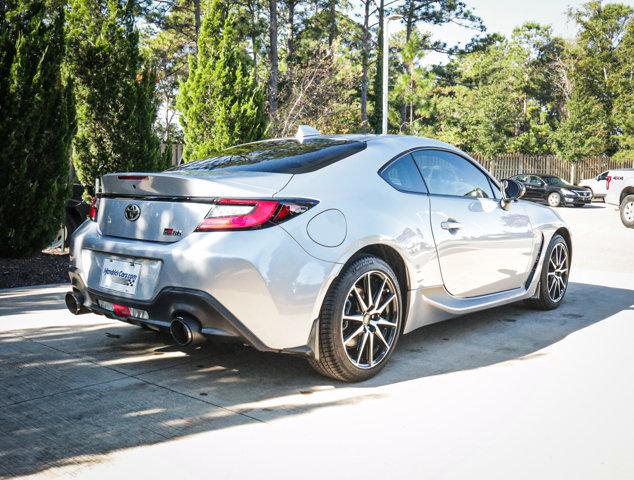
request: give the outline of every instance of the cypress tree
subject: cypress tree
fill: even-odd
[[[222,1],[213,0],[203,22],[198,41],[197,58],[190,57],[189,78],[181,84],[177,105],[182,114],[180,120],[183,127],[185,139],[184,157],[185,161],[201,158],[231,145],[260,139],[264,132],[266,125],[264,103],[264,92],[256,85],[249,57],[242,45],[232,12],[227,12]]]
[[[69,48],[69,68],[73,75],[77,108],[77,134],[74,141],[73,161],[79,179],[89,193],[93,190],[95,179],[106,173],[121,171],[149,171],[161,169],[160,142],[153,129],[157,111],[156,88],[156,76],[152,68],[146,65],[139,51],[139,34],[135,26],[134,16],[136,5],[135,0],[71,0],[68,26]]]
[[[62,5],[51,0],[4,0],[0,4],[0,256],[20,256],[32,254],[46,245],[59,227],[65,212],[65,201],[69,192],[67,185],[70,143],[73,133],[73,108],[70,90],[64,81],[61,68],[64,54],[64,10]]]

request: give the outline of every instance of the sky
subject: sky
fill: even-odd
[[[510,35],[515,27],[529,21],[534,21],[551,26],[555,35],[571,38],[575,35],[576,27],[574,23],[569,21],[566,14],[569,8],[580,7],[585,0],[464,0],[474,13],[482,18],[489,33],[500,33],[506,36]],[[422,27],[431,31],[434,37],[444,41],[451,45],[459,42],[464,44],[472,37],[474,32],[455,25],[448,25],[437,27],[426,26]],[[436,63],[443,60],[443,56],[439,54],[429,54],[424,63]],[[622,3],[634,6],[634,0],[615,0]],[[389,31],[398,31],[398,27],[394,24]]]

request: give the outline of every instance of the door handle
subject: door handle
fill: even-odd
[[[445,221],[441,222],[441,228],[447,230],[458,230],[463,228],[462,224],[456,221],[452,220],[447,220],[449,221]]]

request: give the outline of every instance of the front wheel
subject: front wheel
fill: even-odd
[[[567,289],[570,267],[570,258],[568,245],[562,236],[557,233],[552,239],[548,247],[540,275],[540,280],[537,294],[537,298],[533,298],[527,301],[529,306],[542,310],[551,310],[557,308],[563,300]]]
[[[377,374],[385,365],[396,347],[401,332],[402,320],[402,300],[400,288],[396,275],[390,266],[378,257],[369,255],[360,257],[347,266],[331,287],[323,303],[319,320],[319,359],[310,361],[312,366],[321,374],[342,381],[352,382],[365,380]]]
[[[627,195],[621,203],[620,208],[620,214],[622,222],[626,227],[630,228],[634,228],[634,195]]]
[[[561,196],[558,192],[553,192],[548,195],[547,200],[550,207],[559,207],[561,203]]]

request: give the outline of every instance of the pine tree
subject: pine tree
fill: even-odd
[[[45,0],[4,0],[0,5],[0,256],[20,256],[32,254],[47,244],[62,221],[68,191],[67,184],[69,160],[69,147],[73,132],[73,110],[72,97],[62,75],[61,68],[64,52],[64,9],[60,4]]]
[[[69,67],[74,79],[77,108],[78,131],[74,141],[73,161],[79,178],[88,192],[92,192],[96,179],[104,174],[119,171],[150,171],[162,168],[159,140],[153,129],[157,109],[156,92],[156,76],[152,68],[146,65],[139,51],[139,34],[135,27],[134,10],[136,6],[134,0],[71,0],[68,26],[69,34]]]
[[[181,84],[177,105],[182,114],[180,120],[184,130],[185,142],[184,157],[185,161],[201,158],[231,145],[256,140],[262,137],[266,126],[264,100],[264,92],[255,83],[249,58],[242,46],[234,21],[234,13],[226,11],[222,1],[213,0],[203,22],[198,41],[198,51],[196,59],[190,58],[189,76],[186,82]]]
[[[600,155],[604,153],[609,140],[609,122],[602,105],[590,95],[585,94],[580,88],[576,87],[566,105],[566,117],[561,123],[555,135],[556,149],[563,158],[572,162],[576,162],[588,156]]]

